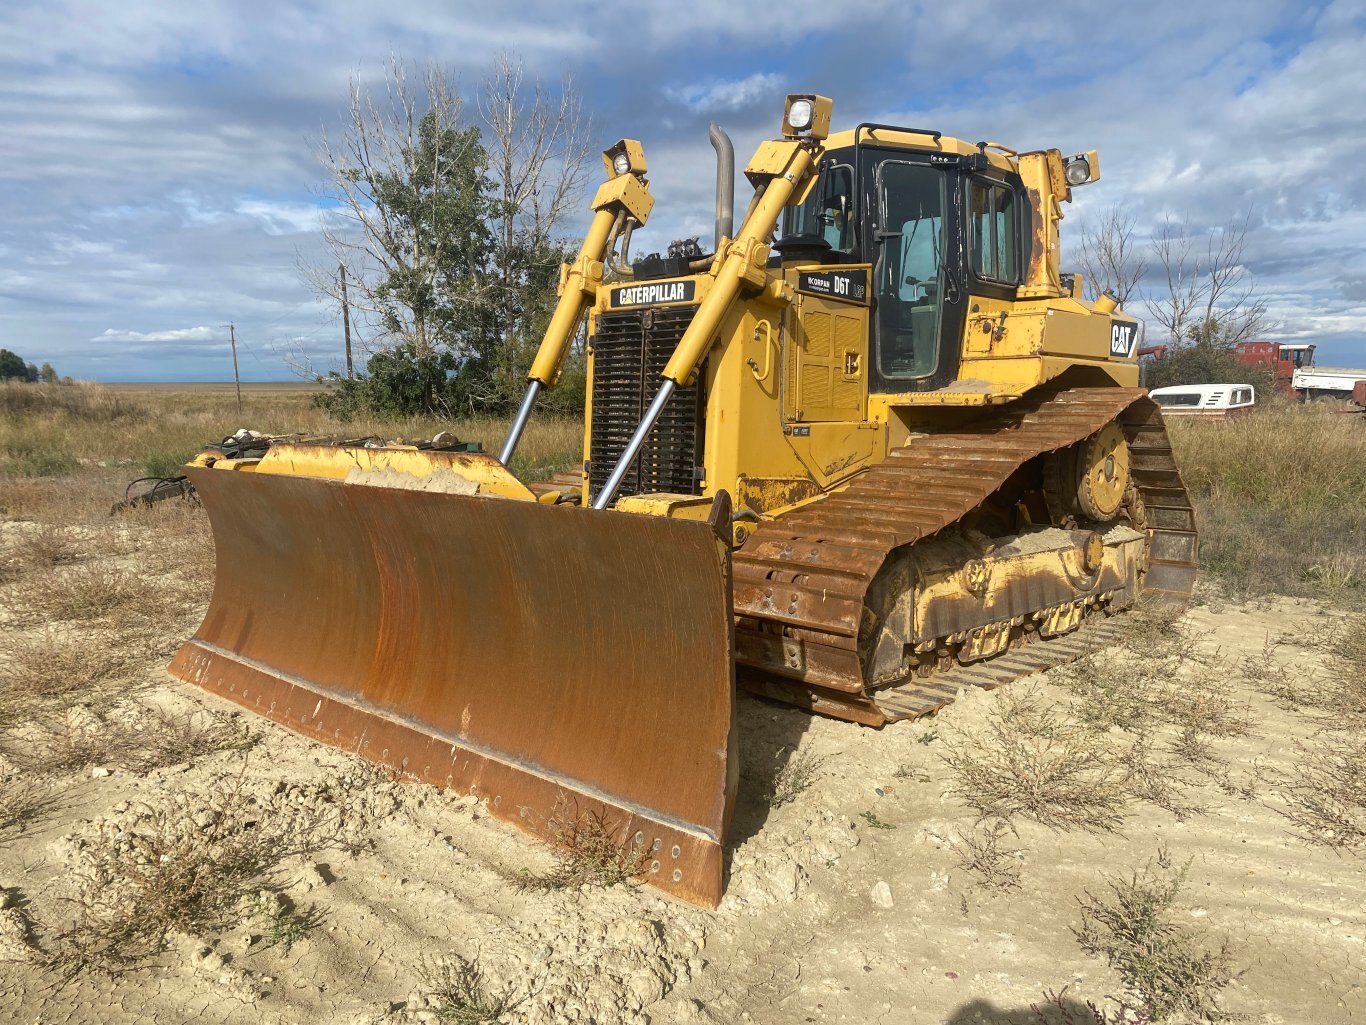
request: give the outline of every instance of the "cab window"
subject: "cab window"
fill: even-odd
[[[822,166],[819,178],[805,202],[788,210],[784,222],[783,237],[800,236],[824,242],[832,251],[848,255],[853,252],[855,245],[854,218],[854,178],[852,165],[838,163],[828,163]]]
[[[979,278],[1010,284],[1019,284],[1019,227],[1018,206],[1014,191],[1006,185],[975,179],[971,184],[971,246],[973,269]]]
[[[938,365],[941,280],[944,256],[944,220],[943,176],[938,170],[924,165],[885,160],[878,170],[878,195],[880,212],[879,249],[877,268],[877,370],[885,379],[922,378],[934,373]]]

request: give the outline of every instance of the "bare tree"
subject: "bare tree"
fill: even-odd
[[[1089,224],[1082,231],[1077,262],[1083,274],[1087,296],[1093,301],[1106,290],[1115,295],[1121,306],[1126,305],[1146,273],[1148,264],[1134,238],[1137,216],[1118,206],[1112,206],[1103,212],[1097,221]]]
[[[1250,212],[1240,221],[1236,219],[1210,232],[1203,247],[1189,229],[1188,221],[1176,222],[1168,215],[1153,240],[1153,253],[1164,274],[1163,287],[1145,300],[1150,313],[1165,329],[1173,346],[1202,342],[1228,347],[1254,337],[1266,324],[1267,300],[1256,295],[1256,284],[1244,261]]]
[[[496,240],[497,296],[501,325],[502,355],[499,379],[490,383],[498,388],[521,387],[529,356],[553,297],[553,278],[566,255],[556,243],[557,233],[582,192],[587,171],[592,127],[571,79],[566,78],[557,96],[548,93],[540,81],[526,82],[522,61],[510,55],[500,54],[482,85],[479,97],[480,116],[487,129],[486,146],[499,198],[493,207],[490,227]]]
[[[539,80],[527,87],[522,64],[517,58],[500,54],[482,87],[479,102],[482,118],[489,131],[488,146],[491,170],[500,188],[502,204],[493,217],[505,254],[514,250],[519,230],[526,233],[528,243],[535,248],[549,242],[582,188],[590,149],[591,123],[583,114],[582,105],[570,79],[566,79],[558,97],[548,96]]]

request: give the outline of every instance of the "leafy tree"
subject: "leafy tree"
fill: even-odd
[[[27,379],[27,367],[24,360],[15,353],[7,349],[0,349],[0,379],[8,380],[13,379],[22,381]]]
[[[1180,349],[1169,349],[1164,358],[1145,364],[1143,385],[1150,388],[1183,385],[1226,383],[1252,384],[1260,400],[1273,395],[1273,378],[1265,367],[1245,365],[1239,361],[1231,344],[1224,344],[1206,337],[1194,339]]]
[[[39,373],[42,382],[46,384],[54,384],[58,382],[58,376],[55,370],[50,363],[44,362],[41,367]]]
[[[409,343],[371,355],[367,364],[368,374],[347,380],[334,373],[325,379],[332,386],[331,390],[314,396],[312,403],[344,421],[370,415],[386,418],[400,418],[412,415],[415,410],[446,414],[448,376],[454,368],[453,358],[447,352],[436,352],[420,357]]]
[[[29,383],[37,383],[39,380],[39,369],[34,363],[27,363],[25,369],[25,380]]]
[[[548,102],[538,87],[528,99],[517,63],[504,58],[484,86],[481,101],[488,142],[480,127],[466,122],[463,103],[446,74],[429,67],[419,89],[409,84],[402,64],[392,64],[383,104],[353,81],[349,121],[339,140],[323,139],[319,150],[341,215],[324,233],[326,243],[346,271],[351,307],[384,348],[368,361],[368,379],[360,385],[344,384],[338,374],[323,378],[337,388],[335,404],[325,396],[320,403],[339,412],[372,402],[369,411],[384,415],[502,412],[519,402],[529,365],[554,306],[559,265],[578,248],[555,236],[555,229],[580,187],[587,150],[578,104],[567,86],[557,103]],[[555,397],[582,406],[582,375],[576,397],[569,394],[584,357],[577,352],[566,367],[565,386]],[[310,273],[318,291],[341,301],[340,286],[331,266]]]

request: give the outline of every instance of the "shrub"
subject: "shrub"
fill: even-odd
[[[160,805],[133,809],[118,818],[101,822],[80,844],[73,920],[58,936],[51,963],[67,976],[89,969],[108,972],[143,962],[162,952],[168,931],[195,932],[228,928],[257,912],[248,899],[269,881],[286,858],[337,849],[356,849],[373,818],[376,776],[367,772],[309,785],[249,785],[242,776],[220,778],[205,794],[178,793]]]
[[[630,883],[645,872],[650,860],[649,852],[642,846],[621,837],[620,832],[602,811],[582,812],[562,806],[551,823],[556,865],[548,872],[535,874],[523,871],[517,881],[519,890],[575,889],[584,886],[605,887]]]
[[[984,729],[947,741],[944,758],[952,774],[947,791],[983,815],[1009,819],[1019,813],[1046,826],[1104,831],[1114,829],[1120,824],[1125,803],[1124,772],[1107,738],[1083,724],[1061,716],[1032,686],[1002,693],[999,704],[989,715]]]
[[[1109,893],[1096,896],[1088,891],[1080,901],[1083,922],[1075,934],[1084,952],[1103,957],[1118,972],[1138,1002],[1138,1008],[1156,1022],[1184,1013],[1208,1017],[1218,1015],[1217,996],[1236,977],[1227,940],[1213,948],[1201,932],[1177,920],[1176,900],[1184,884],[1190,864],[1174,869],[1166,851],[1161,848],[1155,858],[1127,876],[1108,880]]]
[[[477,960],[471,961],[453,952],[433,959],[423,958],[418,967],[419,982],[425,998],[425,1008],[437,1021],[461,1025],[493,1025],[516,1006],[510,988],[505,988],[496,993],[489,989]]]

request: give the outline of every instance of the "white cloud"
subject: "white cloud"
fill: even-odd
[[[771,101],[781,96],[784,76],[774,73],[755,73],[743,79],[732,81],[713,81],[705,83],[698,83],[666,91],[669,96],[696,112],[709,113],[736,111],[762,101]]]
[[[338,212],[326,210],[312,203],[250,199],[238,200],[235,209],[236,213],[258,220],[269,235],[281,235],[319,232],[324,225],[338,222],[342,218]]]
[[[178,343],[216,340],[221,334],[212,328],[205,326],[145,332],[126,330],[107,329],[99,335],[89,340],[93,342],[164,343]]]

